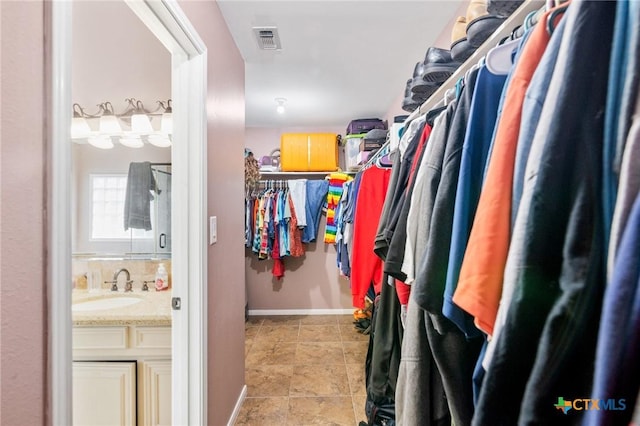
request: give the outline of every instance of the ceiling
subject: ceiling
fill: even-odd
[[[323,1],[303,0],[271,1],[217,0],[232,35],[246,63],[246,127],[296,127],[345,126],[352,118],[383,117],[403,93],[407,79],[412,77],[414,64],[423,59],[426,51],[450,24],[463,0],[420,0],[404,1],[382,0]],[[277,26],[282,46],[280,51],[259,50],[252,26]],[[286,113],[276,113],[276,98],[286,98]]]

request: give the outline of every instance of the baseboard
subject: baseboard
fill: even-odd
[[[252,310],[248,310],[248,315],[253,316],[266,316],[289,315],[342,315],[353,314],[354,309],[285,309],[281,310],[275,309],[258,309]]]
[[[235,423],[240,412],[243,403],[246,397],[247,393],[247,387],[248,386],[244,385],[240,394],[237,401],[235,406],[228,423],[227,422],[227,426],[233,426]]]

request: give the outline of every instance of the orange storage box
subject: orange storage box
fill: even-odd
[[[280,154],[280,166],[282,171],[297,171],[301,172],[310,171],[334,171],[338,170],[338,148],[337,135],[330,133],[286,133],[281,135]]]

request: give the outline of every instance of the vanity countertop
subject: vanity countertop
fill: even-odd
[[[85,290],[73,289],[72,294],[72,303],[74,304],[96,300],[116,298],[140,298],[141,301],[131,305],[106,309],[85,310],[81,311],[72,310],[73,326],[99,326],[122,325],[155,326],[171,326],[171,291],[159,291],[151,290],[147,292],[137,291],[126,293],[121,291],[116,293],[106,290],[102,290],[98,292],[89,292]]]

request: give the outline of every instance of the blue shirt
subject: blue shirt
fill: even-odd
[[[444,315],[452,321],[469,337],[479,335],[479,331],[473,324],[473,317],[455,305],[452,300],[458,282],[459,274],[480,194],[484,169],[491,142],[501,95],[507,75],[496,75],[491,73],[484,64],[479,70],[474,91],[462,152],[460,169],[457,184],[447,276],[442,310]]]

